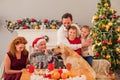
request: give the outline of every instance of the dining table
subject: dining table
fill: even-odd
[[[30,80],[30,76],[33,74],[29,72],[28,69],[23,69],[23,70],[20,80]]]

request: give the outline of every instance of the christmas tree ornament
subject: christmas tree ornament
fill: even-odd
[[[106,59],[109,59],[110,57],[109,53],[107,56],[106,54]]]
[[[112,45],[112,41],[111,40],[106,44],[111,45]]]
[[[120,25],[118,29],[117,27],[117,32],[120,32]]]
[[[108,32],[110,28],[110,26],[108,25],[106,25],[106,31]]]
[[[111,13],[113,14],[114,13],[114,9],[112,8],[110,8]]]
[[[107,7],[110,5],[107,3],[105,3],[104,6]]]
[[[103,39],[102,44],[106,44],[107,43],[105,39],[104,41]]]
[[[109,21],[108,26],[112,26],[113,24],[114,23],[110,22]]]
[[[95,56],[98,57],[99,55],[98,51],[97,53],[96,51]]]
[[[113,16],[114,20],[115,19],[118,17],[115,13]]]
[[[107,50],[106,46],[102,46],[102,47],[103,52],[106,48]]]
[[[102,28],[106,28],[106,25],[104,24],[102,24]]]
[[[106,15],[102,15],[102,18],[105,19],[106,17]]]
[[[93,15],[93,19],[96,20],[99,18],[96,14],[94,17]]]

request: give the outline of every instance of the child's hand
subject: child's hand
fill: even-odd
[[[92,39],[88,39],[87,41],[82,43],[82,47],[87,47],[91,45],[92,43]]]

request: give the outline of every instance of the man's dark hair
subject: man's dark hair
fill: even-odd
[[[73,19],[71,14],[70,13],[66,13],[62,16],[62,20],[64,18],[70,18],[72,22]]]

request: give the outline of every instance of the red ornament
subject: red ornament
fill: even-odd
[[[48,19],[44,19],[44,23],[47,23],[48,21]]]
[[[58,69],[58,71],[61,75],[63,73],[62,69]]]
[[[98,51],[97,53],[96,51],[95,56],[98,57],[99,55]]]
[[[118,43],[120,43],[120,40],[117,40]]]
[[[104,41],[103,39],[102,44],[106,44],[107,43],[105,39]]]
[[[22,20],[18,20],[16,21],[20,24],[22,24]]]
[[[102,15],[102,18],[105,19],[106,17],[106,15]]]
[[[113,16],[114,20],[115,19],[118,17],[115,13]]]
[[[23,29],[27,29],[27,26],[25,25],[24,24]]]
[[[35,19],[33,18],[32,17],[31,22],[35,22]]]

